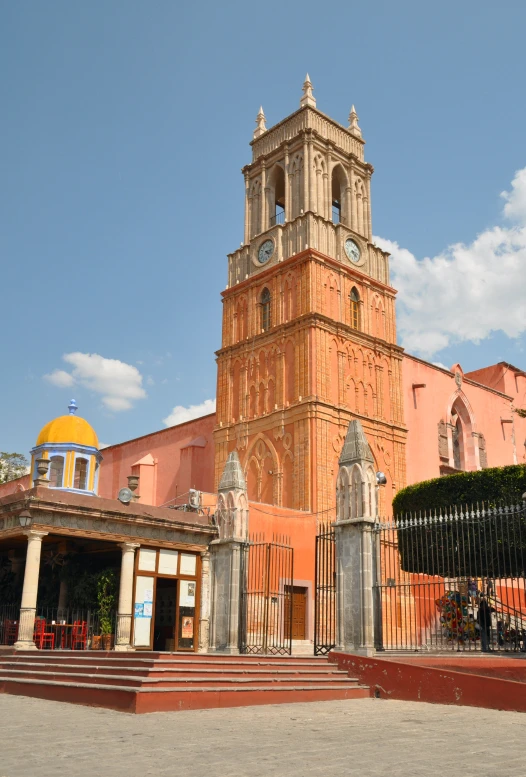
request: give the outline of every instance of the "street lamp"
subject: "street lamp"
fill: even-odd
[[[23,510],[19,515],[19,520],[20,524],[23,528],[27,528],[31,525],[32,521],[32,517],[28,510]]]

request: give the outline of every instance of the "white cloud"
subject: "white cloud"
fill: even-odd
[[[73,376],[69,373],[63,370],[55,369],[54,371],[48,374],[44,375],[44,379],[56,386],[60,388],[65,388],[73,386],[75,383]]]
[[[450,246],[435,257],[419,260],[408,250],[391,241],[378,237],[373,238],[379,246],[391,253],[392,285],[399,290],[397,315],[401,344],[411,352],[429,358],[442,349],[456,342],[466,341],[479,342],[495,331],[501,330],[510,337],[517,337],[526,330],[526,167],[515,174],[511,191],[501,195],[506,201],[503,214],[515,223],[508,227],[496,226],[483,232],[470,244],[459,243]]]
[[[433,365],[443,369],[445,370],[449,370],[449,368],[441,362],[432,362]]]
[[[208,399],[199,405],[190,405],[189,407],[179,406],[174,407],[170,414],[162,422],[168,427],[180,424],[211,413],[215,412],[216,408],[216,399]]]
[[[44,376],[46,380],[61,388],[70,387],[77,385],[102,395],[102,401],[105,407],[116,412],[130,409],[135,401],[147,397],[146,393],[142,385],[142,375],[136,367],[115,359],[109,359],[97,354],[75,352],[63,355],[63,361],[71,365],[73,369],[70,373],[63,370],[55,370],[51,373]]]

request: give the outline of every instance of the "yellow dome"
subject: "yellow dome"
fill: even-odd
[[[69,443],[92,447],[98,449],[98,439],[96,433],[86,420],[73,414],[76,410],[76,406],[73,399],[70,408],[70,414],[61,416],[49,422],[43,427],[38,436],[36,443],[37,446],[47,443]]]

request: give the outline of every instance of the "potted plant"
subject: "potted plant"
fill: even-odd
[[[113,644],[114,636],[113,631],[114,617],[117,595],[117,575],[115,569],[106,569],[99,574],[97,584],[97,594],[99,618],[102,647],[103,650],[111,650]]]

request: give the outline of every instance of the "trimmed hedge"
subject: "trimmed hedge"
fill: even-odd
[[[453,505],[470,505],[483,502],[495,505],[499,503],[518,504],[522,503],[522,494],[526,492],[526,465],[513,465],[505,467],[485,469],[478,471],[455,474],[421,482],[407,487],[398,492],[393,501],[394,516],[399,516],[403,514],[449,507]]]

